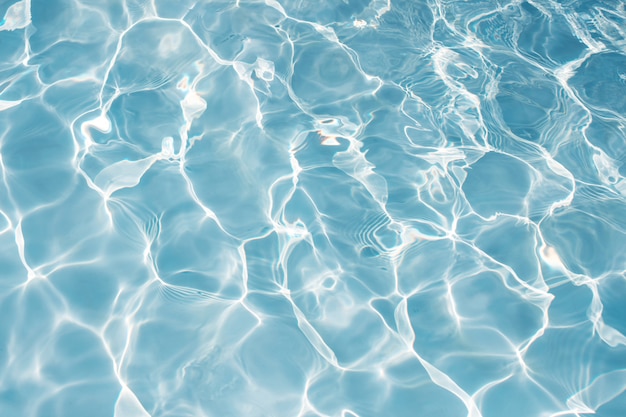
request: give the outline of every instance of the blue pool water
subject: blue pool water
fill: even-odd
[[[317,0],[1,0],[0,5],[0,251],[0,417],[248,417],[558,417],[626,415],[626,9],[618,0]]]

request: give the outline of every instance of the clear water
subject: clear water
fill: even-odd
[[[77,417],[297,416],[386,417],[557,417],[626,415],[626,17],[624,1],[270,0],[261,1],[123,0],[2,0],[0,10],[0,266],[0,416]]]

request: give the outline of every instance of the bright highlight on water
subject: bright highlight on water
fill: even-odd
[[[0,364],[0,417],[577,417],[624,417],[626,408],[626,8],[621,0],[524,1],[400,0],[102,0],[7,0],[0,2]]]

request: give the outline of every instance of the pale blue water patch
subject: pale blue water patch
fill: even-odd
[[[0,2],[0,395],[0,416],[81,417],[289,416],[322,417],[440,416],[444,417],[621,416],[626,414],[626,27],[626,9],[622,1],[474,1],[326,0],[322,1],[8,0]]]

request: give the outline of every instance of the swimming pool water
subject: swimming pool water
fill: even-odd
[[[73,417],[323,416],[352,417],[565,417],[626,415],[626,14],[623,0],[546,0],[264,0],[0,0],[0,237],[0,416]]]

